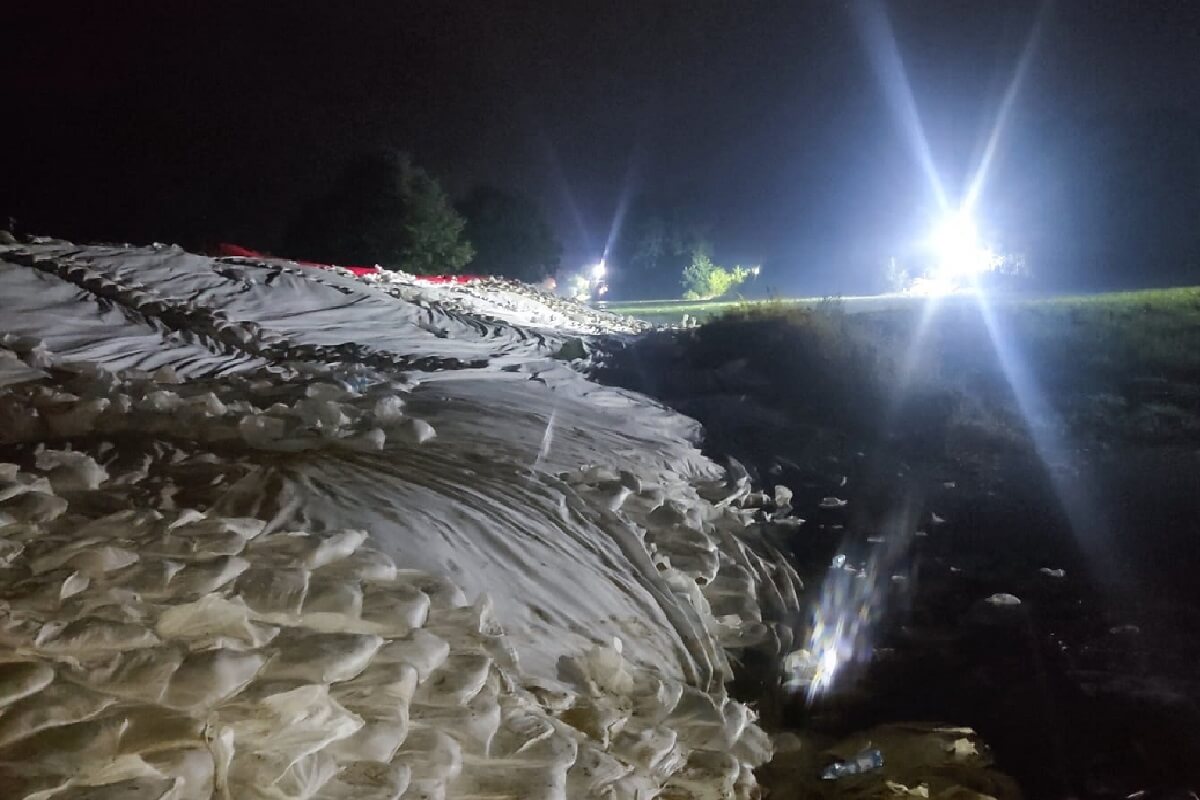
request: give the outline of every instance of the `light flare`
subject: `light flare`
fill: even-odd
[[[915,505],[907,499],[893,516],[882,544],[873,547],[864,565],[858,569],[840,554],[826,573],[819,598],[813,606],[804,648],[789,654],[784,660],[785,689],[803,693],[810,704],[831,689],[836,679],[855,661],[869,659],[871,633],[882,618],[891,589],[893,569],[905,558],[916,522]]]
[[[868,2],[851,3],[868,56],[884,92],[885,98],[895,115],[901,130],[928,180],[939,208],[944,211],[950,207],[917,108],[916,102],[886,9],[880,1],[872,0]]]
[[[1003,96],[977,168],[965,194],[963,209],[968,215],[973,210],[982,192],[986,177],[989,172],[1003,133],[1006,127],[1033,56],[1043,23],[1046,8],[1044,4],[1039,11]]]
[[[978,165],[965,189],[962,205],[952,209],[939,176],[886,10],[881,2],[870,0],[852,5],[872,65],[907,142],[924,173],[943,218],[927,243],[936,255],[933,271],[909,290],[930,295],[910,342],[891,418],[896,415],[922,353],[933,316],[937,313],[942,296],[964,289],[978,289],[978,276],[1000,264],[997,255],[981,243],[973,215],[1032,57],[1042,17],[1038,15],[998,109]],[[886,546],[873,551],[865,568],[856,572],[838,563],[828,572],[808,628],[805,649],[791,653],[784,659],[785,687],[804,691],[810,703],[827,690],[853,659],[870,657],[869,635],[882,614],[891,586],[891,567],[904,559],[916,525],[910,506]],[[996,353],[1023,415],[1032,426],[1047,412],[1044,400],[1015,351],[1009,347],[981,292],[975,292]],[[1062,443],[1042,436],[1037,449],[1043,460],[1062,451]],[[1079,505],[1064,496],[1067,507]]]
[[[936,256],[938,278],[949,279],[976,276],[996,266],[997,255],[980,242],[976,224],[965,208],[944,217],[935,229],[930,239],[930,244]]]

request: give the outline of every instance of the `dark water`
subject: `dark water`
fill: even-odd
[[[981,447],[978,451],[921,446],[921,437],[864,438],[830,429],[790,407],[767,371],[715,369],[681,345],[645,340],[615,357],[601,378],[645,392],[700,420],[706,427],[705,447],[713,458],[736,457],[763,485],[787,484],[806,524],[788,537],[789,548],[815,602],[835,554],[861,564],[880,548],[889,548],[886,569],[897,577],[879,585],[883,615],[869,637],[873,654],[842,674],[830,693],[811,706],[797,700],[768,715],[795,729],[841,735],[891,721],[926,719],[971,726],[992,746],[998,767],[1015,777],[1028,797],[1185,797],[1200,788],[1200,450],[1188,443],[1060,442],[1052,455],[1027,447]],[[992,606],[984,600],[995,593],[1009,593],[1021,599],[1019,606]],[[843,509],[820,509],[820,499],[831,495],[850,501]],[[1063,570],[1063,578],[1046,575],[1041,569]]]

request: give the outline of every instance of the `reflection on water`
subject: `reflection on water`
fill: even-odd
[[[873,631],[883,619],[888,600],[897,584],[903,584],[907,579],[903,571],[915,525],[915,516],[906,510],[895,514],[883,535],[871,534],[862,539],[848,536],[826,572],[818,598],[812,607],[803,649],[789,654],[784,663],[786,689],[795,692],[803,691],[809,704],[832,688],[837,677],[852,663],[868,663],[871,657]],[[846,553],[859,551],[864,547],[869,548],[865,560],[856,563]]]

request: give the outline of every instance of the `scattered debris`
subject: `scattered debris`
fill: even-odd
[[[968,738],[964,737],[953,740],[955,741],[947,747],[947,752],[952,753],[954,757],[958,759],[980,755],[975,742]]]
[[[587,358],[587,352],[582,340],[576,336],[567,340],[555,354],[555,358],[563,360],[572,360]]]
[[[791,731],[786,731],[772,737],[772,741],[775,754],[791,753],[795,753],[804,749],[803,740],[795,733]]]
[[[821,776],[823,780],[835,780],[849,776],[858,775],[881,768],[885,762],[882,753],[877,748],[870,748],[862,751],[851,760],[837,761],[827,766],[822,772]]]
[[[799,743],[779,752],[768,768],[772,796],[826,800],[876,800],[906,798],[940,798],[944,800],[1019,800],[1023,795],[1013,779],[995,769],[988,749],[972,728],[939,726],[917,723],[892,723],[856,733],[832,744],[811,731],[798,732]]]
[[[925,798],[929,798],[929,789],[927,784],[923,783],[911,788],[903,784],[890,780],[885,780],[885,786],[891,793],[895,797]]]

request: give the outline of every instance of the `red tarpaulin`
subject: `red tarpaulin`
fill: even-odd
[[[268,254],[230,243],[220,243],[217,247],[217,255],[224,257],[238,257],[262,259],[273,258]],[[341,266],[356,275],[372,274],[379,272],[379,267],[375,266]],[[332,265],[315,262],[296,260],[297,264],[308,267],[328,269],[338,265]]]
[[[225,257],[266,258],[266,255],[235,244],[227,243],[219,243],[216,248],[216,256]]]
[[[330,265],[304,261],[295,262],[303,266],[326,269],[338,266],[351,272],[357,276],[378,273],[381,269],[376,266],[352,266]]]
[[[216,249],[218,257],[237,257],[261,259],[272,258],[269,254],[259,252],[232,243],[219,243]],[[484,276],[474,275],[417,275],[416,278],[433,283],[446,284],[464,284],[474,281],[484,279]],[[379,266],[354,266],[332,265],[315,262],[297,260],[297,264],[308,267],[327,269],[337,266],[350,271],[357,276],[381,272]]]
[[[416,275],[415,278],[428,282],[440,284],[464,284],[480,280],[484,280],[487,276],[475,275]]]

